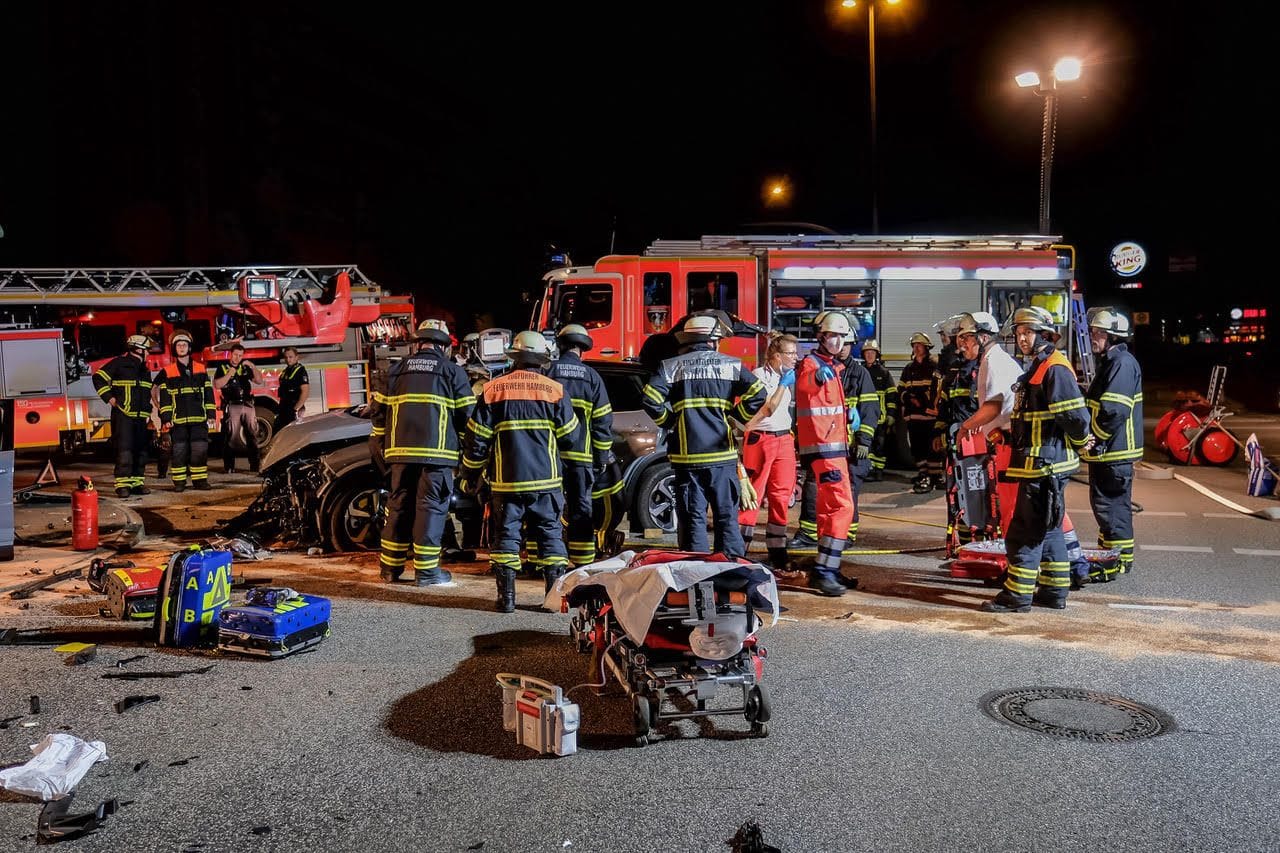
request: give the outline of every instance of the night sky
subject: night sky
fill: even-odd
[[[763,219],[812,222],[847,233],[871,232],[866,7],[839,15],[835,2],[685,2],[424,5],[399,13],[390,5],[100,3],[8,4],[4,62],[5,122],[0,163],[0,266],[237,264],[251,262],[355,262],[389,289],[452,308],[461,320],[502,300],[499,319],[519,323],[515,297],[541,275],[547,243],[587,263],[609,250],[638,252],[653,239],[731,232]],[[1144,242],[1153,258],[1141,298],[1196,310],[1208,300],[1275,299],[1265,264],[1241,249],[1275,226],[1274,199],[1270,24],[1246,9],[1177,2],[952,2],[906,0],[876,16],[881,233],[1032,233],[1037,226],[1041,100],[1011,83],[1013,73],[1074,53],[1085,61],[1084,80],[1062,91],[1052,197],[1053,229],[1081,248],[1080,277],[1093,302],[1113,298],[1105,253],[1122,238]],[[769,175],[786,175],[795,191],[789,207],[765,208],[760,188]],[[1196,258],[1194,273],[1169,274],[1168,255]]]

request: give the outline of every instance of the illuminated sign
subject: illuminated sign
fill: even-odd
[[[1147,263],[1147,255],[1144,248],[1133,242],[1121,242],[1111,249],[1109,260],[1112,270],[1117,274],[1126,278],[1138,275],[1145,267]]]
[[[1129,282],[1124,282],[1118,285],[1118,289],[1142,289],[1144,284],[1140,281],[1127,281]]]

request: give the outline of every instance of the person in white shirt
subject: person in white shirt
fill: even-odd
[[[792,433],[793,420],[791,411],[798,349],[796,336],[774,332],[770,335],[765,364],[753,372],[765,386],[767,399],[764,405],[747,423],[742,452],[742,463],[755,494],[767,500],[768,512],[765,540],[770,562],[775,571],[786,571],[789,557],[786,548],[787,514],[796,482],[797,471],[795,445]],[[745,509],[740,512],[739,522],[744,542],[749,546],[759,514],[759,509]]]

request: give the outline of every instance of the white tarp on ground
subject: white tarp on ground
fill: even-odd
[[[107,760],[106,745],[101,741],[88,742],[67,733],[52,733],[30,748],[35,756],[24,764],[0,771],[0,786],[21,794],[37,797],[44,801],[61,799],[70,793],[94,763]]]
[[[629,565],[636,557],[635,551],[624,551],[615,557],[579,568],[561,577],[546,596],[544,606],[556,613],[560,608],[560,601],[579,586],[598,585],[605,589],[622,628],[633,642],[642,646],[655,612],[669,590],[684,591],[698,583],[723,573],[741,570],[748,576],[747,598],[768,627],[776,623],[780,607],[775,579],[769,569],[759,564],[742,565],[729,562],[713,562],[698,560],[682,560],[638,566]]]

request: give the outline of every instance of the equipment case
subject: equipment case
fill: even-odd
[[[282,657],[316,645],[331,634],[329,624],[331,609],[330,599],[312,595],[302,595],[286,588],[250,589],[244,605],[225,608],[220,613],[218,644],[220,649],[273,658]]]
[[[159,588],[159,598],[155,616],[157,643],[162,646],[186,647],[216,644],[220,610],[229,603],[232,578],[232,555],[229,550],[194,547],[173,554],[166,566]]]

